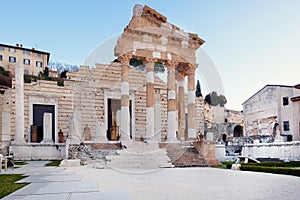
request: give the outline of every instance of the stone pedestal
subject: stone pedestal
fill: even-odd
[[[96,133],[94,141],[97,143],[104,143],[108,142],[108,140],[106,136],[105,128],[105,124],[102,122],[97,121],[96,124]]]
[[[52,136],[52,113],[44,113],[43,118],[43,139],[41,143],[53,143]]]

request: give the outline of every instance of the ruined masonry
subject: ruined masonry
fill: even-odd
[[[195,70],[197,66],[195,52],[204,42],[198,35],[185,32],[178,27],[168,22],[166,17],[147,6],[135,5],[132,19],[119,38],[114,51],[117,61],[107,65],[95,63],[95,69],[88,66],[80,66],[79,71],[70,73],[62,86],[58,86],[56,81],[37,80],[30,83],[23,83],[23,73],[22,66],[16,66],[12,89],[8,89],[1,96],[1,129],[0,140],[2,151],[9,149],[17,159],[53,159],[69,157],[68,148],[73,145],[103,143],[111,144],[121,141],[132,149],[136,149],[133,144],[140,145],[139,141],[146,142],[153,152],[159,149],[157,143],[179,143],[183,141],[192,141],[203,132],[203,98],[195,98]],[[162,63],[167,73],[167,84],[158,78],[153,71],[156,62]],[[131,59],[142,60],[146,70],[139,70],[129,65]],[[164,158],[162,163],[157,165],[168,166],[169,160],[165,150],[161,150]]]

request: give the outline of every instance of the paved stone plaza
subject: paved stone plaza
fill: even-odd
[[[143,199],[204,199],[208,200],[223,199],[229,199],[233,200],[238,199],[270,199],[274,200],[281,199],[298,199],[300,192],[299,190],[300,178],[291,176],[227,170],[210,168],[171,168],[163,169],[150,173],[136,173],[132,170],[131,173],[122,172],[111,169],[96,169],[91,166],[75,167],[71,168],[51,167],[42,167],[46,163],[40,161],[36,162],[32,162],[28,165],[13,171],[13,173],[23,173],[30,176],[19,182],[31,182],[31,184],[8,196],[3,199],[24,199],[28,200],[35,199],[72,199]]]

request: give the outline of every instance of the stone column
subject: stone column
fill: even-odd
[[[178,139],[183,140],[184,140],[185,134],[186,121],[185,108],[185,74],[183,73],[179,73],[178,76],[178,102],[179,106],[178,111],[178,118],[179,122],[178,129]]]
[[[13,144],[20,145],[24,144],[25,143],[24,136],[24,80],[23,76],[24,72],[24,66],[22,65],[15,65],[15,93],[15,133],[14,140]]]
[[[155,121],[154,104],[154,66],[155,64],[153,59],[147,59],[145,65],[146,63],[146,109],[147,113],[146,118],[146,139],[149,140],[154,140],[155,136],[155,126],[154,128]]]
[[[175,102],[176,96],[176,91],[175,93],[176,88],[175,69],[177,65],[177,63],[173,62],[169,62],[168,71],[168,131],[167,142],[173,143],[174,142],[178,142],[177,138],[176,137],[176,129],[177,131],[176,122],[176,100]]]
[[[195,97],[195,67],[191,65],[190,64],[190,68],[188,72],[188,138],[195,138],[196,136],[196,119],[195,121],[196,116]]]
[[[53,143],[52,136],[52,113],[44,113],[43,118],[43,139],[41,143],[45,143],[49,144]]]
[[[129,108],[130,104],[129,95],[129,82],[128,84],[129,76],[129,68],[130,70],[129,64],[130,58],[128,55],[124,55],[119,57],[119,61],[122,63],[121,76],[121,119],[120,128],[121,136],[121,140],[130,140],[130,115]]]

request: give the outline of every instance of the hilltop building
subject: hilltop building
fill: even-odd
[[[38,76],[41,71],[43,71],[48,64],[50,56],[50,53],[37,50],[34,48],[26,48],[21,44],[16,44],[15,46],[4,44],[0,44],[0,66],[2,66],[5,70],[10,71],[13,75],[15,72],[14,66],[17,65],[24,65],[24,74],[26,74]]]

